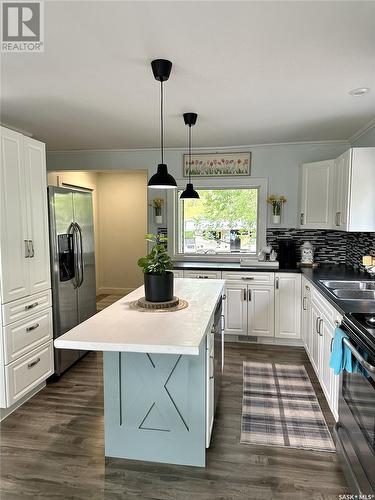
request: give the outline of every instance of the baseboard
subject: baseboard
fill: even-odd
[[[0,408],[0,422],[16,410],[32,397],[46,386],[46,382],[45,381],[40,384],[18,401],[11,406],[7,408]]]
[[[97,295],[106,294],[121,295],[125,295],[133,291],[136,288],[121,288],[103,287],[99,287],[97,290]]]
[[[247,344],[260,344],[269,345],[286,346],[299,347],[303,347],[303,342],[299,339],[284,339],[272,337],[252,337],[232,335],[225,335],[225,341],[230,342],[235,342]]]

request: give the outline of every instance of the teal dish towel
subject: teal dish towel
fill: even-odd
[[[343,340],[348,337],[346,333],[340,328],[336,326],[335,332],[330,360],[330,368],[334,369],[334,373],[337,375],[344,370],[350,373],[357,370],[354,362],[353,361],[352,354],[348,347],[344,344]]]

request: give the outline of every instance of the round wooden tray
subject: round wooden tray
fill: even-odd
[[[180,310],[188,307],[188,303],[186,300],[175,297],[170,301],[164,302],[152,302],[146,301],[145,296],[139,299],[129,303],[129,308],[137,310],[141,312],[172,312]]]

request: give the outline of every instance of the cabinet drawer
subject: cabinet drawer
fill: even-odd
[[[51,307],[52,303],[51,298],[51,290],[49,290],[20,299],[13,301],[2,306],[4,326],[14,322],[28,317],[41,310]]]
[[[20,399],[31,390],[49,377],[53,372],[53,340],[36,349],[5,367],[5,371],[7,394],[7,401],[8,407]]]
[[[194,270],[188,271],[190,270],[186,270],[183,272],[184,278],[188,278],[209,279],[221,279],[221,271],[214,271],[198,270]]]
[[[50,308],[17,322],[10,324],[3,328],[4,336],[4,351],[5,365],[16,360],[16,359],[51,339],[52,339],[52,309]]]
[[[222,272],[222,278],[228,281],[243,281],[241,282],[252,284],[252,283],[257,284],[271,285],[274,284],[274,273],[264,272]]]

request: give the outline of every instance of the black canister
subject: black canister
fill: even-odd
[[[279,269],[294,269],[297,267],[296,248],[295,241],[291,239],[278,239],[278,253]]]

